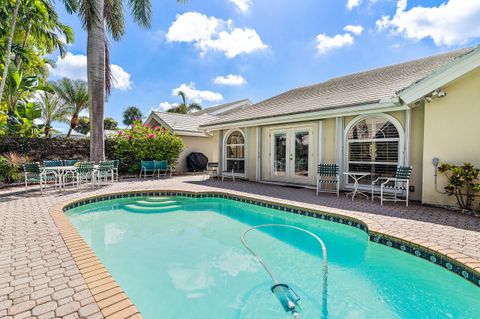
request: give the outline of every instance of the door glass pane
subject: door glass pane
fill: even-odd
[[[308,177],[308,165],[309,143],[309,132],[295,132],[295,176],[301,176]]]
[[[274,135],[274,148],[273,153],[274,157],[273,170],[274,175],[279,176],[286,176],[286,139],[287,141],[286,133],[278,133]]]
[[[244,146],[242,145],[237,145],[235,146],[227,146],[226,151],[226,157],[229,158],[243,159],[244,157]]]

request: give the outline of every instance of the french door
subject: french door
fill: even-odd
[[[285,129],[272,130],[270,136],[270,176],[272,180],[291,182],[305,182],[309,179],[312,166],[312,149],[311,151],[312,136],[310,128],[291,128]]]

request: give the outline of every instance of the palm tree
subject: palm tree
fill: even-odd
[[[50,137],[52,127],[52,123],[55,121],[63,122],[68,121],[69,112],[69,108],[65,104],[59,97],[52,93],[45,91],[39,91],[37,99],[40,107],[42,111],[42,116],[41,118],[44,124],[45,137]]]
[[[105,157],[104,130],[103,122],[105,97],[110,93],[110,82],[111,76],[110,69],[108,45],[106,35],[106,31],[116,41],[120,40],[125,31],[125,20],[122,0],[79,0],[80,4],[79,9],[79,14],[84,28],[87,32],[88,36],[87,45],[87,71],[89,103],[89,112],[91,127],[90,150],[90,158],[94,161],[102,161]],[[134,21],[144,27],[150,27],[151,13],[151,0],[129,0],[128,3],[130,7]],[[177,2],[185,2],[185,0],[177,0]]]
[[[15,7],[13,8],[13,12],[11,16],[6,49],[5,56],[4,67],[2,77],[0,84],[0,101],[2,100],[3,92],[5,85],[9,65],[11,60],[12,46],[17,25],[17,22],[19,15],[20,8],[22,7],[22,0],[15,0]],[[65,4],[66,10],[70,13],[76,11],[77,7],[77,0],[62,0]],[[47,38],[51,39],[59,36],[54,31],[61,31],[62,28],[58,29],[48,30],[52,25],[44,25],[43,30],[47,30],[51,31]],[[44,0],[45,4],[49,4],[51,8],[53,8],[51,0]],[[22,23],[26,23],[25,22],[22,16]],[[44,16],[48,18],[48,13]],[[27,5],[24,2],[23,5]]]
[[[67,78],[63,78],[62,80],[52,83],[52,87],[58,97],[62,99],[66,104],[70,108],[72,116],[70,122],[70,126],[66,138],[70,137],[72,130],[76,128],[78,124],[79,120],[79,113],[84,110],[88,109],[88,95],[87,82],[80,80],[72,80]]]
[[[124,111],[123,116],[123,124],[127,125],[128,126],[132,125],[136,119],[142,119],[143,117],[143,115],[140,109],[134,106],[130,106]]]
[[[193,102],[189,104],[187,104],[187,99],[186,94],[182,91],[178,91],[177,95],[181,97],[182,101],[182,103],[168,110],[167,112],[185,114],[201,110],[202,108],[200,104],[196,102]]]

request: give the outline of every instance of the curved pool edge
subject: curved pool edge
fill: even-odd
[[[444,248],[425,241],[419,241],[402,234],[390,233],[369,222],[357,217],[349,216],[347,212],[327,207],[320,209],[285,202],[281,203],[271,200],[249,196],[218,191],[188,191],[172,189],[164,190],[145,190],[109,193],[84,197],[59,203],[50,209],[50,213],[64,241],[87,284],[105,317],[115,314],[115,318],[143,318],[139,312],[94,253],[65,215],[64,212],[72,208],[100,201],[122,198],[148,196],[180,196],[200,198],[222,198],[242,202],[292,213],[339,223],[360,229],[367,233],[370,241],[387,246],[426,260],[460,276],[478,287],[480,283],[480,261],[453,250]]]

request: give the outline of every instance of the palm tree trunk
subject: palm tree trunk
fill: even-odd
[[[87,56],[88,89],[89,101],[89,113],[91,129],[90,134],[90,159],[97,162],[104,160],[105,156],[104,135],[104,128],[103,124],[105,95],[105,41],[104,18],[104,0],[97,0],[92,2],[94,9],[95,15],[92,19],[90,27],[88,31]]]
[[[72,128],[70,127],[67,133],[66,138],[69,138],[72,132]]]
[[[10,29],[10,32],[8,40],[7,49],[3,73],[1,82],[0,87],[0,101],[2,100],[3,92],[5,85],[8,69],[9,63],[10,65],[11,49],[14,35],[18,13],[21,2],[21,0],[17,0],[12,18]]]

